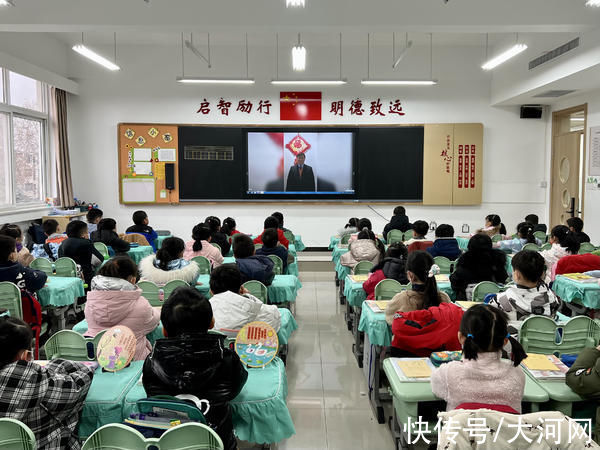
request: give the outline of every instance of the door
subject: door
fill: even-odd
[[[553,139],[552,174],[551,209],[551,215],[550,219],[551,226],[562,224],[566,224],[568,218],[579,215],[580,199],[580,152],[581,132],[570,132],[565,134],[555,135]]]

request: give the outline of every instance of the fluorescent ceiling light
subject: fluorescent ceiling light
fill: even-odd
[[[272,80],[270,84],[277,85],[342,85],[347,84],[347,80],[341,79],[339,80]]]
[[[421,86],[436,85],[438,80],[376,80],[368,79],[366,80],[362,80],[361,83],[363,85],[410,85]]]
[[[306,66],[306,51],[305,47],[299,44],[299,45],[293,47],[292,52],[292,66],[294,71],[304,71]]]
[[[286,7],[289,8],[299,8],[297,7],[304,8],[305,6],[305,0],[286,0]]]
[[[88,48],[82,44],[80,44],[72,47],[73,50],[83,56],[112,71],[120,70],[119,66],[100,55]]]
[[[5,6],[15,6],[14,2],[11,0],[0,0],[0,7]]]
[[[491,70],[500,65],[524,51],[528,48],[526,44],[516,44],[506,51],[495,57],[490,60],[482,65],[482,69],[487,70]]]
[[[176,81],[180,83],[187,84],[254,84],[256,80],[252,79],[244,79],[222,78],[208,78],[186,77],[177,77]]]
[[[600,0],[587,0],[586,5],[587,6],[600,7]]]

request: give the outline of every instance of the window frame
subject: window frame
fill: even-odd
[[[50,152],[50,115],[49,111],[50,99],[50,87],[47,83],[37,80],[42,85],[42,104],[43,112],[11,105],[10,100],[9,70],[0,66],[0,81],[3,87],[4,98],[0,100],[0,113],[5,113],[8,117],[8,127],[9,173],[3,175],[9,177],[9,187],[11,192],[9,196],[10,204],[0,205],[0,216],[7,215],[12,213],[32,211],[46,207],[46,199],[51,191],[49,186]],[[15,155],[14,138],[14,117],[40,122],[41,142],[40,168],[41,200],[35,201],[16,203],[16,196]]]

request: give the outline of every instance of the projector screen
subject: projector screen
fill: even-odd
[[[261,132],[251,131],[247,132],[248,184],[247,194],[251,196],[338,196],[353,196],[355,192],[354,181],[354,131],[324,131],[314,132],[299,130],[289,130],[287,131]]]

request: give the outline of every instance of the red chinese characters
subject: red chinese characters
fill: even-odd
[[[388,113],[391,114],[396,114],[400,116],[404,116],[405,114],[402,107],[401,102],[398,98],[394,102],[390,101],[390,104]]]
[[[362,102],[361,100],[357,98],[357,99],[351,101],[351,105],[349,109],[349,111],[351,115],[358,115],[362,116],[364,112],[364,110],[362,107]]]
[[[232,103],[224,100],[223,98],[220,98],[219,103],[218,101],[217,107],[221,112],[222,116],[223,115],[229,116],[229,110],[231,107]]]
[[[450,139],[450,135],[447,135],[446,140],[446,144],[445,148],[443,148],[441,153],[440,155],[445,163],[446,169],[446,173],[451,173],[451,165],[452,157],[449,152],[450,152],[450,145],[451,141]]]
[[[249,101],[244,100],[240,100],[237,107],[236,111],[239,111],[244,113],[249,114],[251,113],[253,106],[253,104]]]
[[[201,101],[201,103],[200,107],[197,112],[197,113],[201,113],[204,115],[206,115],[210,113],[210,107],[209,109],[210,104],[211,103],[207,101],[205,97],[202,103]]]
[[[382,104],[380,99],[379,97],[376,101],[372,101],[371,103],[370,110],[370,115],[372,116],[374,115],[379,116],[385,116],[385,115],[381,110],[383,105]]]
[[[344,101],[340,100],[338,101],[332,101],[331,106],[330,113],[337,116],[337,115],[342,116],[343,116],[344,112]]]
[[[260,100],[258,108],[258,112],[266,115],[270,115],[270,109],[272,105],[272,103],[268,100]]]

